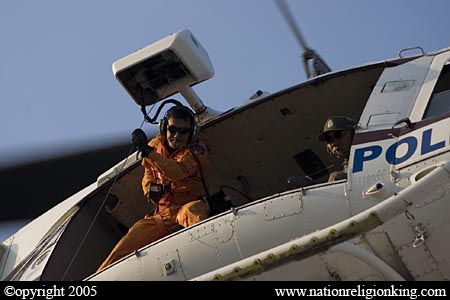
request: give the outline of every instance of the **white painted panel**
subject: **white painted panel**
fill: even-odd
[[[361,117],[359,122],[362,127],[362,131],[386,128],[390,128],[399,120],[409,116],[419,92],[427,74],[433,58],[425,56],[395,67],[386,68],[383,72],[374,88]]]

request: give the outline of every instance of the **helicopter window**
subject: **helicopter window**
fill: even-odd
[[[306,150],[301,152],[297,154],[293,157],[296,162],[302,169],[306,175],[308,177],[312,180],[317,179],[323,176],[328,175],[328,170],[320,159],[310,148]]]
[[[435,116],[450,112],[450,63],[447,63],[444,67],[437,82],[434,90],[424,115],[423,119],[426,119]]]

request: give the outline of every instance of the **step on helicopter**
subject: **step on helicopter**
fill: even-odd
[[[148,119],[155,120],[147,115],[146,107],[171,103],[170,96],[179,92],[196,114],[202,139],[209,149],[209,187],[213,212],[208,219],[173,233],[132,253],[97,273],[98,266],[131,225],[147,213],[149,208],[140,186],[143,173],[139,157],[133,152],[100,176],[98,180],[37,218],[0,245],[0,271],[2,280],[253,280],[450,280],[450,218],[448,214],[450,207],[450,48],[428,53],[419,48],[401,50],[396,58],[332,72],[320,56],[307,46],[283,2],[277,1],[303,49],[304,64],[308,77],[306,81],[274,93],[258,91],[243,105],[220,113],[205,105],[193,88],[196,84],[204,83],[214,75],[214,69],[206,50],[190,30],[183,30],[172,34],[113,63],[114,76]],[[341,167],[317,139],[328,116],[347,116],[358,121],[350,152],[347,178],[328,183],[328,175]]]

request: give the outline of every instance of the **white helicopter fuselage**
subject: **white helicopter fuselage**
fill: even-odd
[[[225,191],[232,200],[222,199],[233,207],[201,222],[171,234],[134,252],[99,272],[94,272],[111,249],[131,225],[145,214],[149,208],[139,186],[143,171],[138,158],[133,154],[99,177],[98,181],[54,208],[23,228],[3,243],[0,264],[3,280],[352,280],[450,280],[450,218],[448,214],[450,204],[450,48],[434,53],[392,60],[325,74],[279,92],[262,96],[232,110],[207,118],[200,123],[201,138],[208,147],[210,163],[208,181],[211,195],[221,195]],[[339,166],[339,162],[327,153],[324,145],[315,139],[329,115],[347,115],[359,121],[351,149],[347,179],[327,183],[328,173]],[[309,176],[311,184],[293,186],[286,180],[293,176]]]

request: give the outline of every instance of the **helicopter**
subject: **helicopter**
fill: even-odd
[[[143,172],[137,153],[130,153],[91,184],[31,222],[0,245],[1,280],[199,280],[448,280],[450,276],[449,231],[450,146],[450,47],[427,54],[420,48],[401,50],[397,58],[332,72],[319,56],[304,44],[304,64],[309,78],[301,83],[274,93],[258,91],[244,104],[222,113],[207,107],[192,87],[214,76],[214,69],[205,49],[190,30],[182,30],[112,63],[114,76],[144,113],[147,106],[163,102],[176,93],[180,93],[196,114],[202,140],[208,146],[210,163],[208,181],[214,212],[208,219],[173,233],[136,251],[97,273],[97,267],[130,226],[148,211],[148,204],[139,187]],[[358,122],[351,148],[347,178],[327,183],[328,174],[339,168],[339,162],[328,154],[323,144],[316,141],[325,120],[332,115],[346,115]],[[414,55],[404,55],[410,51],[420,51]]]

